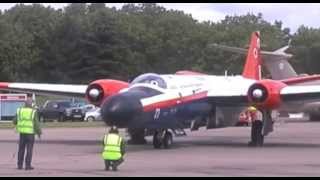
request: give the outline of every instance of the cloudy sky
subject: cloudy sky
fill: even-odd
[[[281,20],[283,23],[283,27],[289,27],[292,33],[296,31],[298,27],[302,24],[306,26],[318,28],[320,27],[320,3],[254,3],[157,3],[167,9],[175,9],[184,11],[184,12],[192,15],[192,17],[200,21],[208,20],[211,21],[216,22],[223,19],[227,15],[243,15],[249,12],[255,14],[262,13],[264,19],[272,23],[276,20]],[[68,4],[66,3],[41,3],[46,6],[50,6],[56,8],[62,8]],[[16,4],[14,3],[0,3],[0,9],[2,10],[10,8]],[[121,8],[124,3],[106,3],[106,5],[110,7],[114,6],[117,8]],[[30,4],[29,2],[24,4]]]

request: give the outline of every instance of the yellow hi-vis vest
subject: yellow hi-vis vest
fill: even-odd
[[[36,111],[31,108],[23,107],[25,108],[18,108],[17,111],[17,127],[16,125],[17,130],[19,133],[28,134],[34,134],[34,123],[33,121],[35,113],[35,112]]]
[[[121,146],[122,138],[117,134],[109,134],[104,136],[104,149],[102,153],[102,156],[104,160],[118,160],[122,157],[121,150]]]

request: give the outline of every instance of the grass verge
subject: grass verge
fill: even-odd
[[[49,122],[41,123],[41,127],[44,128],[73,128],[90,127],[104,127],[106,126],[104,122],[100,121],[94,121],[92,122]],[[0,129],[7,129],[14,128],[14,124],[13,126],[12,122],[1,122],[0,125]]]

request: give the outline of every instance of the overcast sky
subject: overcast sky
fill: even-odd
[[[167,9],[175,9],[184,11],[184,12],[192,15],[192,17],[200,21],[208,20],[211,21],[216,22],[223,19],[227,15],[243,15],[249,13],[247,12],[254,13],[256,16],[260,11],[263,15],[263,18],[272,24],[276,20],[281,20],[283,23],[283,27],[289,27],[292,33],[296,31],[298,27],[302,24],[306,26],[318,28],[320,27],[320,3],[253,3],[157,3]],[[50,6],[57,9],[62,8],[68,4],[66,3],[41,3],[46,6]],[[12,8],[16,3],[0,3],[0,10]],[[124,3],[105,3],[109,7],[115,6],[117,8],[121,8]],[[32,4],[30,3],[24,3],[27,4]]]

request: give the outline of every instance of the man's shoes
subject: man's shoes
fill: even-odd
[[[256,147],[257,145],[257,143],[250,141],[248,144],[249,147]]]
[[[105,167],[105,171],[109,171],[110,170],[109,166],[107,167]]]
[[[113,165],[112,168],[113,171],[117,171],[117,166],[115,165]]]
[[[18,166],[17,168],[18,170],[22,170],[24,168],[22,166]]]
[[[26,170],[33,170],[35,168],[31,166],[29,166],[24,169]]]

